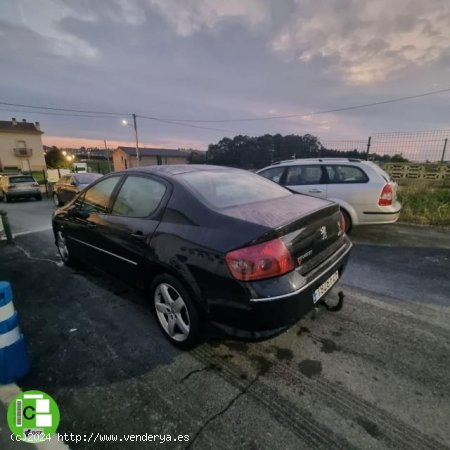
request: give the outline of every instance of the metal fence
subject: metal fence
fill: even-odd
[[[450,129],[445,130],[424,131],[408,132],[392,132],[376,133],[364,140],[321,140],[321,144],[325,149],[343,151],[357,151],[366,155],[366,159],[374,159],[383,160],[383,155],[386,161],[400,162],[404,159],[409,161],[420,162],[450,162]]]

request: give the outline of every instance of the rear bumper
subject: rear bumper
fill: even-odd
[[[5,192],[5,195],[10,198],[27,198],[36,197],[41,195],[41,192],[39,188],[35,188],[37,189],[22,191],[11,191]]]
[[[365,209],[362,213],[362,217],[360,223],[361,225],[368,224],[384,224],[395,223],[399,219],[402,207],[400,203],[396,202],[394,205],[387,207],[369,208]]]
[[[235,301],[232,306],[216,308],[211,308],[211,324],[230,335],[248,339],[260,339],[274,335],[288,328],[309,312],[314,307],[313,296],[314,291],[331,276],[334,272],[338,271],[340,279],[347,262],[352,245],[347,238],[345,244],[317,267],[305,276],[301,276],[295,271],[277,279],[269,280],[248,285],[249,297],[244,305],[238,306]]]

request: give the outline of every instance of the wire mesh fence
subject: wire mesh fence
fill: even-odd
[[[445,130],[422,131],[410,132],[392,132],[376,133],[364,140],[320,140],[324,150],[333,150],[341,152],[358,152],[359,156],[367,159],[385,162],[450,162],[450,129]]]

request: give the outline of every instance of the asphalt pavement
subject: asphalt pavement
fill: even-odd
[[[449,379],[450,305],[450,233],[446,230],[398,225],[355,229],[353,236],[355,246],[345,275],[329,296],[332,300],[341,289],[347,297],[341,312],[331,313],[321,310],[310,314],[285,333],[271,340],[255,343],[223,339],[210,341],[189,352],[179,352],[163,338],[150,311],[146,294],[99,273],[83,269],[74,270],[61,265],[49,229],[52,204],[44,200],[1,205],[9,214],[13,233],[18,233],[15,246],[0,242],[0,278],[11,281],[32,363],[32,371],[17,383],[21,389],[39,389],[53,395],[61,410],[60,433],[120,435],[133,434],[189,434],[189,442],[157,444],[153,446],[172,448],[239,448],[253,449],[354,448],[439,449],[450,448],[450,384]],[[152,444],[116,442],[82,442],[67,442],[71,449],[153,448]],[[0,419],[0,448],[17,448],[4,438],[6,429]]]

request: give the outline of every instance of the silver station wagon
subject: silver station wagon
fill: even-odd
[[[299,193],[331,200],[339,204],[343,213],[346,223],[346,232],[350,231],[352,226],[375,224],[385,224],[397,222],[400,214],[401,206],[396,198],[397,184],[380,167],[371,162],[357,159],[341,158],[327,158],[311,159],[307,158],[282,161],[260,170],[257,173],[279,184]]]

